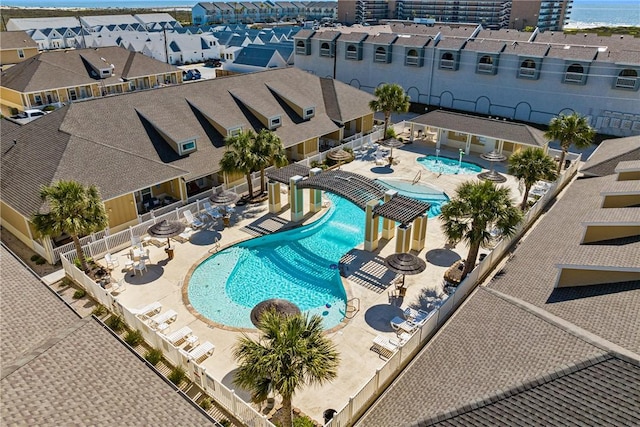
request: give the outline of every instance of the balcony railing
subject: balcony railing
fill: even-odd
[[[519,75],[520,77],[531,78],[535,77],[536,73],[536,69],[534,68],[521,67],[519,73]]]
[[[635,89],[637,85],[638,80],[637,78],[627,77],[618,77],[616,80],[616,85],[615,83],[616,88],[631,89]]]
[[[441,58],[440,64],[440,68],[445,69],[454,69],[454,60],[442,59]]]
[[[493,64],[479,63],[477,69],[478,72],[483,73],[493,73],[494,69],[494,68]]]
[[[574,83],[583,83],[585,76],[583,73],[572,72],[568,72],[565,74],[565,78],[564,80],[565,82]]]

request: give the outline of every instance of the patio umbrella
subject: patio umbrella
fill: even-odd
[[[224,206],[235,203],[241,198],[237,193],[229,190],[225,190],[220,192],[214,192],[209,198],[212,204],[218,206]]]
[[[491,170],[487,172],[483,172],[478,174],[478,178],[495,182],[499,183],[506,182],[507,178],[495,171],[495,163],[500,162],[506,160],[506,155],[501,154],[494,150],[488,153],[484,153],[480,155],[481,158],[491,163]]]
[[[183,232],[185,228],[184,224],[178,221],[169,221],[165,219],[151,226],[147,231],[150,236],[158,238],[167,238],[168,247],[170,243],[169,239],[178,235]]]
[[[289,316],[299,314],[301,313],[300,309],[293,303],[284,299],[268,299],[257,304],[252,310],[250,316],[252,322],[257,328],[261,318],[264,313],[270,310],[275,310],[277,314],[284,316]]]
[[[341,149],[334,150],[327,153],[327,158],[336,161],[340,164],[344,161],[345,161],[351,158],[351,154],[344,150],[345,149],[339,148]]]
[[[404,287],[405,279],[405,275],[415,275],[423,272],[426,268],[426,262],[420,258],[409,253],[396,253],[385,258],[385,265],[394,272],[403,275],[402,282],[402,287]]]
[[[393,158],[393,148],[398,148],[404,146],[404,143],[394,138],[388,138],[390,139],[380,141],[379,144],[385,147],[390,148],[390,157]]]

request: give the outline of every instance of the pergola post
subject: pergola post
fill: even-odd
[[[281,201],[280,182],[269,182],[268,187],[269,213],[276,214],[281,210]]]
[[[322,190],[318,189],[310,189],[310,196],[309,205],[310,211],[314,213],[319,212],[322,208]],[[309,177],[315,176],[322,172],[322,168],[312,168],[309,172]]]
[[[289,201],[291,213],[291,221],[296,222],[301,221],[304,215],[304,210],[303,205],[304,199],[303,194],[303,190],[298,188],[297,184],[304,179],[301,175],[297,175],[290,178],[290,182]]]
[[[398,227],[397,231],[398,231],[396,239],[396,253],[405,253],[410,251],[411,245],[411,240],[412,224],[403,224]]]
[[[378,200],[372,200],[367,203],[365,210],[365,229],[364,250],[371,252],[377,249],[379,240],[379,216],[374,215],[373,211],[376,206],[378,206]]]
[[[436,148],[439,149],[441,148],[441,143],[442,129],[440,128],[438,128],[436,132]]]
[[[395,230],[396,226],[394,221],[383,217],[383,225],[382,238],[389,240],[393,238],[395,234]],[[397,195],[397,190],[387,190],[384,195],[384,203],[389,202],[393,197]]]
[[[413,235],[412,240],[411,249],[417,251],[421,251],[425,247],[426,241],[426,237],[428,216],[427,212],[414,220]]]
[[[465,148],[465,155],[469,155],[470,151],[470,149],[472,136],[469,132],[469,134],[467,134]]]
[[[412,122],[410,122],[410,143],[413,143],[414,141],[414,123]]]

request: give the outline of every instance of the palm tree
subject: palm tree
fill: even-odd
[[[339,356],[332,342],[323,335],[322,320],[321,316],[315,315],[310,318],[303,314],[284,316],[272,310],[261,315],[259,326],[261,335],[256,342],[246,335],[240,338],[234,349],[234,358],[238,361],[239,367],[234,380],[235,384],[252,392],[252,399],[256,402],[264,401],[272,390],[281,396],[284,415],[283,426],[292,427],[292,398],[296,391],[305,385],[320,384],[330,381],[336,377],[339,360]]]
[[[43,187],[40,192],[40,196],[47,205],[48,211],[44,213],[37,212],[31,218],[38,236],[56,236],[66,233],[72,238],[78,258],[84,271],[89,270],[82,247],[79,236],[89,234],[105,228],[108,224],[108,219],[103,202],[96,187],[92,185],[87,187],[75,181],[65,181],[61,180],[50,186]]]
[[[265,172],[265,168],[273,164],[277,167],[282,167],[288,164],[288,161],[285,150],[279,137],[274,133],[267,129],[262,129],[255,138],[255,142],[254,152],[256,156],[256,166],[260,169],[261,177],[261,190],[266,192]]]
[[[488,245],[495,237],[495,231],[500,236],[510,236],[514,234],[522,218],[522,212],[512,204],[509,188],[498,187],[491,181],[468,181],[459,185],[456,190],[456,196],[441,208],[442,229],[449,242],[454,245],[463,240],[469,247],[469,249],[462,275],[462,279],[474,268],[480,247]]]
[[[567,153],[569,148],[573,143],[578,148],[586,148],[592,143],[595,135],[595,130],[589,124],[586,118],[575,113],[568,115],[563,114],[552,119],[550,123],[547,132],[543,135],[550,140],[559,140],[562,152],[557,167],[557,173],[560,174]]]
[[[256,136],[252,130],[246,130],[237,135],[225,138],[225,143],[227,148],[220,162],[221,171],[228,174],[241,173],[246,176],[248,188],[249,197],[253,197],[253,188],[251,176],[251,172],[255,169],[257,161],[254,151],[254,143]]]
[[[521,208],[522,212],[526,210],[529,192],[532,186],[539,180],[546,180],[551,181],[557,178],[556,166],[554,160],[540,148],[528,148],[510,156],[509,161],[508,173],[523,181],[525,187]]]
[[[384,112],[384,116],[385,120],[384,125],[384,131],[383,138],[387,139],[387,130],[389,125],[391,114],[394,112],[407,112],[410,105],[410,97],[406,95],[402,87],[397,84],[384,84],[377,87],[374,92],[374,95],[377,99],[369,101],[369,105],[370,109],[375,112],[380,111]]]

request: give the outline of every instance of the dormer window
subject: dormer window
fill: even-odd
[[[638,90],[640,80],[638,78],[638,72],[634,69],[623,69],[619,74],[615,81],[614,87],[620,89]]]
[[[497,68],[497,60],[494,56],[485,54],[479,59],[476,71],[477,73],[488,74],[496,74]]]
[[[408,49],[406,54],[405,61],[405,65],[408,66],[415,66],[420,67],[423,65],[422,62],[422,57],[421,52],[414,48],[410,48],[412,49]]]
[[[575,63],[568,66],[565,73],[564,80],[565,83],[584,84],[586,83],[586,76],[584,67],[581,64]]]
[[[230,137],[234,137],[240,135],[242,132],[242,127],[240,126],[238,127],[232,128],[228,130],[228,134]]]
[[[391,47],[389,46],[387,47],[379,46],[375,48],[375,51],[374,62],[383,63],[390,63],[390,55]]]
[[[524,59],[520,64],[517,76],[518,78],[529,79],[538,79],[539,75],[538,68],[536,62],[532,59]]]
[[[321,43],[320,48],[320,56],[327,57],[333,57],[333,47],[331,43],[325,41]]]
[[[280,116],[276,116],[269,119],[269,129],[272,130],[273,130],[281,126],[281,118]]]
[[[457,70],[458,68],[458,64],[457,57],[451,52],[444,52],[441,56],[439,67],[440,69],[451,70]]]
[[[311,53],[311,48],[310,44],[308,40],[297,40],[296,43],[295,53],[298,55],[310,55]]]
[[[350,60],[361,60],[362,58],[362,51],[361,47],[355,44],[350,44],[346,46],[345,59]]]
[[[313,107],[309,107],[311,108],[306,108],[304,111],[304,119],[308,119],[312,118],[315,114],[315,108]]]
[[[179,155],[184,155],[194,151],[196,151],[197,146],[196,145],[196,141],[194,140],[188,140],[190,141],[186,141],[179,143]]]

